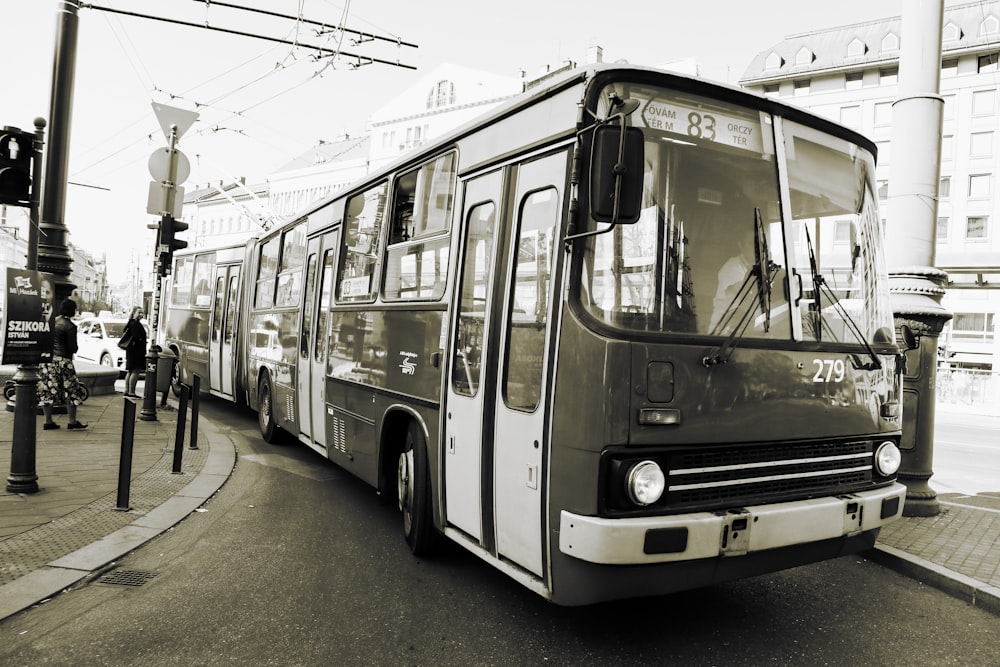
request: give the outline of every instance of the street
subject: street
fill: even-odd
[[[850,557],[747,580],[664,597],[566,609],[548,603],[458,547],[430,560],[415,559],[406,547],[395,505],[380,501],[373,490],[304,447],[291,443],[271,447],[259,438],[253,414],[209,398],[202,403],[202,415],[232,429],[240,457],[232,477],[202,510],[82,585],[0,624],[0,665],[388,665],[552,664],[592,665],[671,664],[683,665],[994,665],[998,618],[859,557]],[[142,586],[102,583],[101,575],[118,572],[141,574]]]
[[[967,494],[993,492],[1000,492],[1000,447],[995,429],[996,418],[964,414],[944,408],[937,411],[934,444],[933,474],[929,484],[940,494]]]

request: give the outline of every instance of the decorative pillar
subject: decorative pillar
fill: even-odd
[[[951,315],[940,305],[947,279],[946,273],[934,268],[940,170],[940,142],[944,102],[939,93],[943,0],[907,0],[902,6],[899,76],[899,97],[893,104],[892,131],[893,160],[889,188],[889,218],[886,231],[890,289],[897,328],[903,324],[908,324],[917,336],[918,346],[907,353],[907,374],[904,379],[902,459],[899,480],[908,487],[903,512],[904,516],[932,516],[940,511],[936,495],[928,483],[932,471],[938,336]]]
[[[939,513],[940,508],[935,491],[928,485],[933,472],[933,439],[935,419],[938,339],[944,326],[953,316],[940,305],[947,282],[947,273],[930,267],[912,267],[890,271],[890,289],[892,293],[896,329],[907,324],[918,340],[917,348],[907,351],[907,361],[903,392],[902,463],[897,477],[908,487],[903,511],[905,516],[933,516]]]

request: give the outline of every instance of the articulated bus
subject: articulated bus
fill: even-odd
[[[875,145],[861,135],[774,99],[676,74],[626,65],[595,65],[553,79],[329,197],[243,246],[177,253],[168,290],[164,346],[179,357],[179,382],[202,378],[202,390],[255,409],[266,441],[286,433],[399,502],[404,537],[417,555],[451,539],[554,603],[574,605],[688,589],[862,551],[872,546],[881,527],[901,515],[905,488],[895,480],[900,458],[903,350],[894,327],[874,180]]]

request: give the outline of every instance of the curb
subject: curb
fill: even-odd
[[[990,585],[890,546],[878,544],[865,554],[870,560],[920,582],[938,589],[951,596],[996,615],[1000,616],[1000,588]]]
[[[202,417],[199,425],[210,444],[205,463],[192,481],[158,507],[139,517],[132,523],[76,551],[48,563],[43,567],[0,587],[0,621],[8,617],[56,595],[89,575],[146,543],[175,525],[191,514],[222,487],[234,470],[236,459],[236,448],[231,438],[223,434],[215,424]]]

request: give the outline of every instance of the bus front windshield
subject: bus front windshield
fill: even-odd
[[[891,312],[882,295],[886,279],[877,207],[872,195],[874,164],[871,154],[854,144],[791,122],[783,124],[785,155],[789,186],[788,205],[782,207],[774,118],[760,111],[669,90],[616,86],[614,92],[641,102],[628,121],[643,130],[645,165],[641,219],[587,239],[582,267],[580,298],[586,310],[608,326],[649,333],[860,343],[859,336],[870,342],[876,329],[892,326]]]

